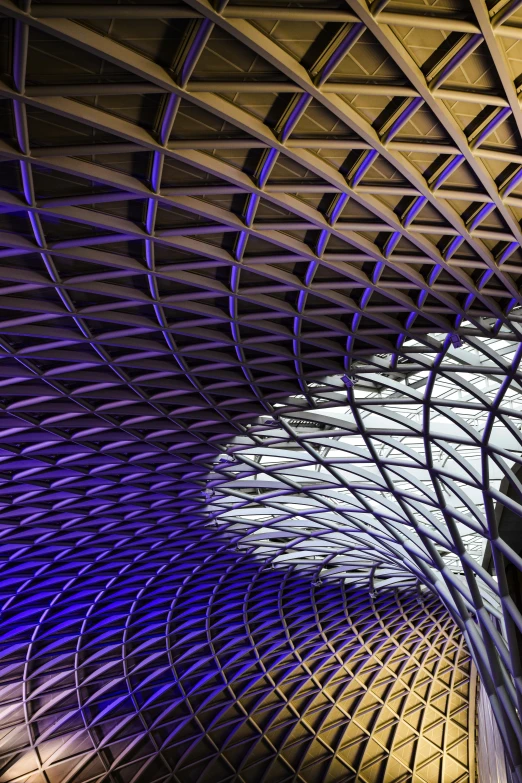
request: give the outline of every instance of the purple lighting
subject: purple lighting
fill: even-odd
[[[489,9],[477,0],[440,4],[305,0],[178,0],[159,5],[141,0],[0,0],[0,592],[0,783],[432,783],[474,783],[475,692],[480,677],[480,714],[498,726],[498,747],[507,760],[509,783],[522,783],[522,600],[517,592],[522,564],[516,522],[522,515],[522,348],[522,279],[520,66],[517,0]]]
[[[357,186],[373,163],[378,156],[377,150],[370,150],[363,155],[361,161],[357,165],[354,171],[351,175],[350,182],[350,186],[353,188]]]
[[[372,759],[372,733],[355,731],[370,703],[358,697],[362,683],[368,689],[377,672],[383,677],[393,671],[405,693],[416,699],[417,685],[401,677],[405,649],[411,650],[411,660],[422,670],[426,655],[446,665],[443,643],[461,665],[460,692],[469,686],[469,663],[463,639],[439,603],[426,595],[420,606],[415,593],[385,593],[373,599],[364,591],[351,591],[332,583],[317,584],[291,573],[267,570],[217,537],[214,529],[197,535],[189,516],[166,538],[160,526],[128,521],[116,536],[109,522],[99,537],[86,527],[81,535],[51,542],[41,526],[39,555],[26,551],[4,568],[2,585],[18,595],[4,611],[3,628],[3,658],[13,662],[24,644],[29,648],[24,671],[40,681],[38,689],[25,695],[24,705],[29,727],[38,734],[32,743],[27,732],[17,737],[16,762],[10,765],[14,775],[36,780],[42,770],[62,781],[73,771],[76,780],[104,779],[107,767],[124,776],[130,767],[135,778],[153,783],[175,775],[182,780],[195,773],[222,783],[239,773],[258,783],[268,771],[272,780],[282,780],[281,763],[287,772],[301,766],[317,770],[314,742],[326,741],[321,767],[338,765],[348,773]],[[432,763],[442,764],[443,748],[431,745]],[[381,700],[374,701],[379,725],[386,719]],[[297,745],[293,737],[303,723],[311,726]],[[7,698],[3,712],[12,722],[14,703]],[[354,762],[348,750],[357,739],[360,759]],[[400,751],[392,746],[384,751],[391,764]],[[383,625],[392,622],[397,632],[391,640]],[[438,693],[444,684],[426,670]],[[76,577],[72,551],[82,566]],[[428,696],[424,710],[436,705]],[[447,717],[448,732],[457,726]],[[452,686],[443,691],[453,698]],[[334,726],[335,742],[328,736]],[[52,569],[43,565],[50,558]]]

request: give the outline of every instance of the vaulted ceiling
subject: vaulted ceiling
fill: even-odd
[[[263,431],[274,415],[288,428],[273,448],[307,451],[306,469],[321,471],[325,461],[301,426],[322,415],[311,409],[339,405],[358,370],[376,409],[392,394],[420,404],[426,379],[460,378],[451,388],[481,422],[493,411],[517,444],[522,276],[522,9],[520,1],[325,0],[248,4],[231,0],[149,3],[0,1],[0,501],[7,616],[5,658],[9,751],[1,771],[6,781],[140,780],[141,771],[121,772],[120,756],[98,754],[96,717],[87,716],[83,731],[101,771],[53,773],[56,747],[40,752],[44,736],[61,745],[67,720],[57,707],[70,682],[85,717],[84,695],[96,703],[113,660],[113,638],[101,654],[103,672],[86,656],[84,689],[81,641],[102,594],[136,567],[136,595],[178,559],[195,573],[213,559],[225,572],[244,560],[258,569],[260,552],[244,550],[245,518],[208,530],[209,513],[222,521],[236,490],[224,481],[230,473],[243,486],[265,468],[259,459],[244,470],[215,464],[217,454],[240,444],[239,464],[274,435]],[[469,607],[479,608],[489,662],[481,661],[489,692],[517,675],[515,644],[508,657],[475,589],[475,575],[495,594],[494,581],[474,557],[438,538],[427,553],[450,584],[462,561],[469,584],[446,603],[471,639]],[[487,436],[475,438],[472,421],[455,460],[472,475],[470,495],[460,494],[469,513],[476,492],[484,492],[488,523],[494,519],[487,461],[493,459],[506,480],[511,476],[501,445],[491,453]],[[520,743],[522,694],[511,686],[498,711],[515,758]],[[62,604],[76,607],[62,664],[47,677],[49,648],[36,637],[63,638]],[[143,730],[121,739],[124,746],[152,736],[122,657],[115,654]],[[522,632],[521,616],[501,583],[496,602],[514,636]],[[455,656],[466,655],[455,628],[431,607],[428,612]],[[81,575],[99,564],[107,583],[84,601]],[[438,482],[452,479],[431,464],[436,523],[446,511]],[[468,446],[483,455],[484,473],[473,474]],[[414,502],[403,485],[397,493],[405,517]],[[21,733],[27,730],[32,761],[21,761]],[[468,382],[477,369],[493,383],[471,389]],[[234,696],[246,726],[256,710]],[[376,450],[372,460],[385,477],[389,459]],[[382,554],[381,543],[367,556],[370,570]],[[293,487],[301,497],[314,494],[304,480]],[[224,492],[210,505],[209,479]],[[418,435],[416,413],[407,424],[409,438]],[[367,449],[383,434],[367,427]],[[390,580],[403,566],[396,558],[385,575]],[[279,674],[271,680],[267,698],[278,692]],[[177,757],[162,779],[175,780]],[[413,611],[402,597],[393,612]],[[372,622],[382,623],[381,609],[371,607]],[[244,506],[259,490],[252,479]],[[454,778],[468,774],[463,756]],[[129,634],[125,618],[114,639]],[[423,410],[433,403],[428,381]],[[182,695],[187,714],[199,709]],[[339,437],[330,420],[324,436]],[[419,728],[409,770],[415,769]],[[71,665],[69,644],[80,646]],[[281,540],[268,538],[277,555]]]
[[[24,355],[23,377],[53,378],[53,385],[74,396],[78,387],[109,383],[116,398],[137,396],[160,409],[154,417],[175,413],[219,423],[252,413],[314,379],[343,368],[347,357],[395,350],[407,336],[455,329],[465,323],[475,332],[497,328],[522,301],[519,290],[522,199],[521,113],[518,89],[522,43],[522,15],[514,1],[488,8],[481,2],[376,2],[370,8],[358,0],[249,6],[236,2],[167,4],[48,3],[0,0],[4,31],[2,99],[2,255],[1,326],[6,354]]]

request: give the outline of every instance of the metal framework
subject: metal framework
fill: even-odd
[[[74,543],[74,557],[51,535],[34,551],[19,557],[2,571],[2,586],[18,584],[17,594],[7,608],[2,628],[2,777],[4,781],[107,783],[115,781],[221,783],[359,781],[471,783],[474,779],[474,711],[469,701],[474,692],[474,672],[464,638],[438,600],[417,592],[383,591],[374,599],[334,582],[317,587],[294,571],[269,571],[253,559],[231,551],[226,540],[187,524],[170,531],[130,522],[111,536],[86,536]],[[77,561],[86,563],[79,574]]]
[[[18,618],[3,647],[9,744],[2,775],[10,781],[139,780],[141,764],[120,773],[149,731],[145,680],[122,700],[134,728],[111,759],[100,754],[99,720],[118,745],[120,684],[109,699],[111,662],[127,675],[125,619],[96,667],[83,652],[83,640],[101,597],[83,597],[82,576],[99,565],[108,587],[149,558],[167,568],[170,539],[188,537],[169,557],[180,565],[198,545],[189,537],[212,518],[211,534],[240,549],[235,560],[285,562],[290,574],[301,569],[386,589],[391,578],[413,596],[417,579],[444,600],[474,656],[521,783],[521,616],[508,591],[503,558],[520,570],[518,555],[496,535],[494,504],[499,501],[518,513],[518,366],[522,296],[522,110],[520,104],[522,13],[520,2],[333,0],[246,4],[236,1],[50,3],[33,0],[0,0],[0,481],[4,609]],[[70,719],[74,738],[90,743],[85,767],[58,751]],[[340,375],[355,372],[366,379],[349,389],[351,414],[320,410],[344,404]],[[77,658],[48,663],[63,634]],[[479,565],[485,538],[495,561],[495,577]],[[385,418],[389,444],[372,430],[370,413]],[[164,779],[186,781],[192,773],[177,776],[178,756],[164,768]],[[87,678],[99,694],[100,711],[90,716]],[[153,573],[145,569],[134,599],[137,607]],[[61,562],[68,564],[67,579],[48,589]],[[429,426],[439,417],[447,422],[443,440]],[[347,490],[347,464],[361,475]],[[215,462],[219,453],[234,454],[238,463]],[[165,737],[144,755],[157,760]],[[123,604],[122,615],[132,619],[134,603]],[[197,716],[193,695],[182,703]],[[243,717],[252,707],[235,699]],[[492,437],[502,428],[506,445]]]
[[[428,354],[419,342],[406,342],[400,355],[353,366],[352,375],[336,380],[342,392],[317,388],[314,408],[307,410],[304,396],[296,396],[293,409],[259,421],[247,438],[236,438],[210,475],[207,493],[209,516],[233,535],[236,545],[277,565],[305,570],[316,584],[324,578],[342,579],[346,584],[370,584],[371,591],[419,582],[443,600],[467,638],[511,756],[512,767],[520,771],[522,684],[522,615],[508,584],[506,565],[522,573],[519,536],[513,549],[499,533],[499,510],[505,507],[522,518],[522,485],[516,474],[522,462],[522,345],[499,338],[470,338],[465,344],[449,336],[440,341],[436,355]],[[481,565],[487,543],[493,563],[493,575]]]
[[[110,367],[114,340],[122,353],[146,358],[170,369],[173,356],[196,406],[213,408],[226,421],[242,402],[251,410],[298,381],[304,390],[309,379],[342,365],[347,354],[393,350],[404,338],[433,330],[452,331],[465,319],[480,333],[485,316],[494,315],[498,327],[521,300],[517,279],[522,271],[519,182],[522,170],[519,135],[522,122],[516,87],[519,39],[516,4],[508,3],[492,17],[477,3],[464,3],[450,18],[415,1],[407,14],[391,3],[374,3],[371,10],[359,2],[250,7],[226,2],[152,5],[62,4],[1,0],[6,39],[6,74],[0,89],[5,109],[2,145],[4,245],[2,305],[8,325],[14,308],[31,328],[23,333],[28,349],[42,333],[55,345]],[[227,394],[209,382],[209,367],[227,386]],[[56,364],[45,350],[37,359]]]

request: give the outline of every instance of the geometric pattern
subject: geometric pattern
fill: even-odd
[[[522,570],[520,552],[498,535],[498,510],[504,507],[522,517],[522,488],[516,474],[521,461],[522,369],[520,344],[499,338],[471,338],[454,348],[452,338],[432,339],[432,352],[412,341],[405,343],[398,357],[378,357],[353,364],[350,379],[333,378],[314,391],[315,408],[301,395],[251,428],[248,437],[235,439],[208,478],[209,516],[232,536],[237,547],[258,555],[277,567],[294,566],[316,583],[325,578],[341,579],[347,584],[369,585],[372,590],[420,582],[443,601],[465,634],[487,691],[492,695],[498,671],[511,686],[503,704],[495,704],[496,715],[513,743],[513,760],[518,761],[522,728],[517,710],[522,694],[517,673],[521,658],[522,613],[508,587],[507,567]],[[480,565],[488,543],[494,565],[493,576]],[[498,624],[511,644],[507,652]]]
[[[230,683],[244,647],[255,658],[268,704],[288,697],[276,654],[244,634],[247,615],[226,609],[214,630],[209,622],[219,592],[236,566],[259,568],[269,559],[287,564],[259,578],[310,587],[310,557],[316,557],[313,591],[356,605],[367,577],[382,594],[378,610],[390,622],[385,605],[391,586],[412,614],[410,574],[424,584],[423,597],[435,629],[421,632],[440,661],[443,684],[423,687],[420,699],[431,750],[392,725],[385,740],[359,714],[357,725],[370,737],[359,760],[348,755],[346,778],[385,758],[389,780],[421,779],[433,751],[433,774],[455,782],[471,766],[459,744],[459,705],[449,695],[433,727],[431,691],[458,687],[466,669],[459,663],[447,683],[446,651],[454,663],[463,637],[474,659],[521,783],[521,615],[506,586],[504,557],[520,570],[520,558],[496,535],[494,503],[518,512],[516,462],[519,441],[517,386],[522,271],[522,76],[519,0],[312,0],[250,6],[240,0],[48,3],[42,0],[0,0],[0,504],[5,781],[234,779],[239,762],[220,753],[229,734],[281,758],[290,779],[321,780],[322,749],[309,751],[299,732],[308,725],[335,758],[345,741],[297,700],[287,726],[299,726],[295,738],[266,738],[255,702]],[[394,514],[390,524],[409,539],[389,555],[389,534],[364,541],[368,486],[358,487],[352,522],[364,522],[361,534],[350,531],[352,556],[335,564],[335,547],[311,556],[309,531],[253,538],[245,518],[230,520],[233,464],[215,463],[223,451],[243,452],[244,513],[267,467],[252,451],[273,444],[307,451],[303,466],[321,482],[324,455],[306,450],[306,422],[331,434],[333,425],[319,408],[346,407],[340,374],[364,379],[348,382],[351,415],[360,412],[361,433],[370,407],[385,409],[396,390],[407,395],[401,411],[423,399],[418,428],[406,415],[407,435],[390,457],[370,427],[368,444],[379,472],[378,491]],[[448,364],[460,363],[454,423],[465,439],[448,458],[459,479],[434,466],[425,451],[412,467],[424,417],[449,417],[420,375],[435,383],[458,377]],[[199,701],[215,676],[221,685],[222,706],[232,704],[239,714],[216,720],[214,732]],[[298,680],[321,688],[315,649],[306,635],[292,656],[311,655]],[[261,636],[284,607],[259,598]],[[495,566],[494,577],[480,566],[482,542],[487,539]],[[459,631],[441,615],[424,588],[442,598]],[[195,599],[176,615],[183,592],[201,587],[201,605]],[[444,450],[431,431],[424,436],[437,461]],[[170,743],[170,707],[183,725]],[[190,766],[195,756],[215,759],[207,771]],[[353,682],[354,672],[338,660],[339,677]],[[231,673],[217,674],[216,656],[223,654]],[[264,432],[274,416],[288,428]],[[509,434],[507,445],[497,444],[495,428]],[[198,646],[202,632],[224,636]],[[313,638],[319,649],[328,633],[321,627]],[[408,471],[387,488],[390,471]],[[297,483],[302,502],[314,488]],[[265,772],[238,773],[246,783]]]
[[[407,14],[391,3],[332,2],[320,8],[289,2],[284,8],[195,0],[177,5],[17,2],[0,0],[3,39],[0,130],[0,334],[6,437],[36,443],[62,440],[71,466],[76,452],[104,453],[99,464],[115,459],[122,467],[146,453],[150,473],[175,451],[178,472],[220,438],[243,433],[245,423],[277,402],[330,374],[348,369],[351,358],[396,352],[405,340],[467,327],[474,335],[496,333],[502,324],[517,337],[520,271],[520,110],[516,96],[520,45],[516,2],[487,12],[479,0],[459,0],[450,10],[413,1]],[[98,478],[90,478],[89,504],[96,505]],[[154,503],[169,501],[158,488]],[[121,495],[136,500],[142,488]],[[23,503],[32,495],[20,487]]]
[[[269,559],[274,565],[295,565],[317,579],[331,577],[381,587],[420,580],[433,588],[447,567],[449,577],[474,575],[492,612],[501,609],[502,589],[481,566],[486,546],[490,545],[498,572],[502,567],[502,555],[519,567],[518,555],[498,536],[495,503],[522,515],[522,488],[515,477],[522,460],[522,350],[518,343],[500,336],[493,338],[464,338],[455,348],[450,337],[431,335],[429,351],[418,342],[407,341],[399,353],[352,363],[351,376],[330,377],[310,391],[309,398],[297,394],[253,424],[244,436],[234,439],[216,461],[207,477],[207,515],[232,533],[235,543]],[[463,591],[470,608],[474,608],[475,597]]]
[[[116,387],[139,381],[154,399],[159,376],[174,383],[182,410],[209,411],[225,425],[243,404],[245,413],[329,370],[342,369],[347,353],[389,352],[406,338],[432,331],[452,332],[466,319],[478,334],[503,323],[513,330],[512,308],[521,305],[521,145],[522,113],[518,101],[521,37],[517,0],[487,8],[482,0],[458,0],[449,7],[412,0],[407,13],[397,1],[336,0],[318,6],[289,2],[284,7],[198,0],[171,5],[53,3],[0,0],[4,37],[1,137],[2,299],[4,353],[24,357],[22,377],[40,379],[66,395],[76,376],[115,376]]]
[[[8,564],[2,573],[3,589],[17,593],[3,615],[1,648],[2,782],[31,783],[169,781],[180,783],[292,781],[315,783],[326,781],[467,783],[473,779],[474,712],[469,699],[475,688],[469,654],[461,633],[437,598],[415,590],[380,592],[378,597],[330,581],[316,587],[292,569],[284,571],[263,568],[256,559],[236,553],[213,532],[185,524],[170,533],[131,525],[116,538],[86,537],[77,543],[75,559],[67,554],[67,536],[48,538],[24,564]],[[77,562],[86,563],[79,575]]]

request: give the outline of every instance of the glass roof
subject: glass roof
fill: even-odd
[[[437,579],[436,573],[448,569],[460,579],[468,569],[480,578],[483,595],[494,604],[495,581],[480,568],[488,538],[495,537],[495,505],[500,501],[518,509],[518,501],[503,494],[503,479],[510,477],[513,488],[520,489],[514,476],[521,461],[522,391],[519,368],[522,348],[511,339],[471,337],[467,339],[440,335],[425,343],[407,341],[399,355],[357,363],[346,377],[326,379],[328,390],[318,387],[311,404],[303,398],[293,397],[294,410],[261,420],[247,439],[232,442],[210,478],[209,514],[235,535],[237,544],[271,560],[275,566],[290,564],[313,572],[316,579],[339,578],[351,583],[371,581],[374,587]]]

